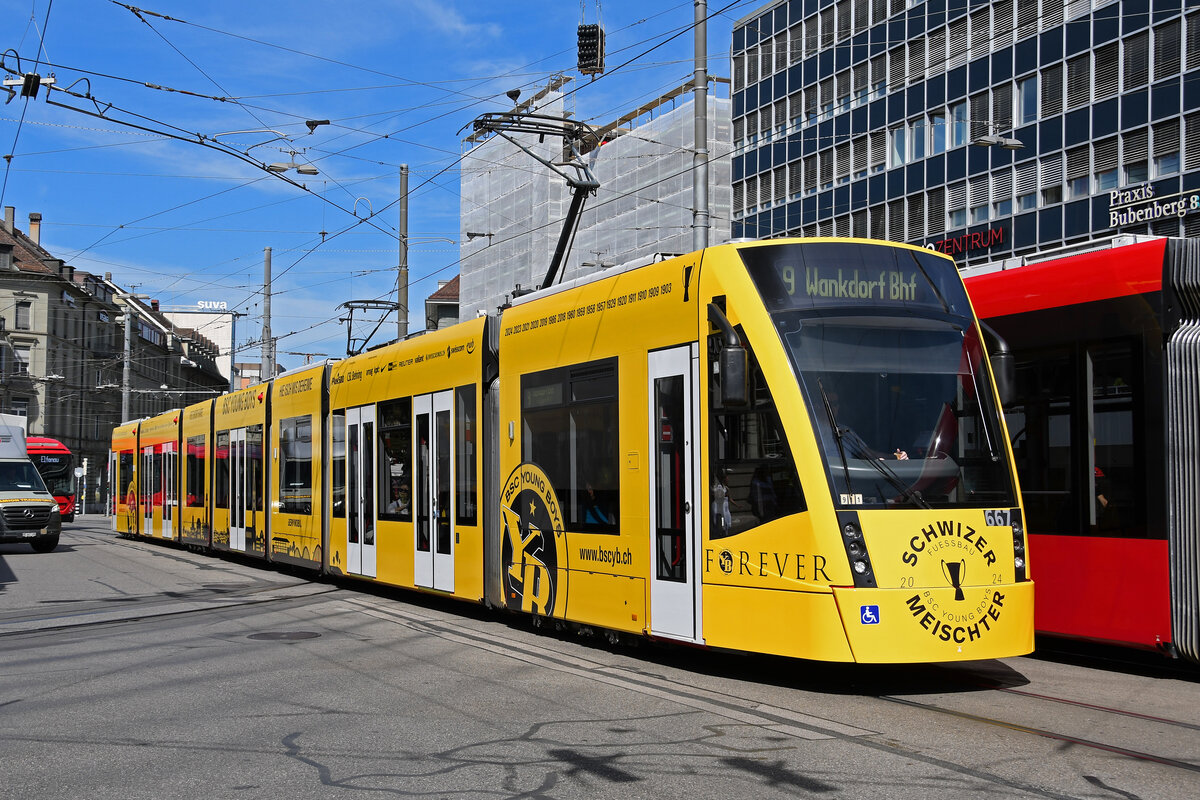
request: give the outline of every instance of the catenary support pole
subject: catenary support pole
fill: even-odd
[[[694,39],[695,59],[693,91],[694,95],[694,144],[693,167],[693,201],[694,209],[693,232],[693,248],[698,251],[708,246],[710,222],[708,190],[709,154],[707,147],[708,134],[707,129],[708,104],[707,99],[707,0],[694,0]]]

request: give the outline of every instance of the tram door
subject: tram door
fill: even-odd
[[[156,534],[153,516],[153,510],[156,503],[156,497],[161,503],[161,478],[156,469],[155,446],[151,445],[142,449],[142,461],[139,473],[139,496],[143,517],[139,533],[145,536],[152,536]]]
[[[251,494],[249,462],[247,448],[247,432],[245,428],[230,430],[229,459],[230,499],[229,522],[229,548],[234,551],[246,552],[246,533],[247,507]]]
[[[375,413],[374,405],[346,409],[347,492],[346,499],[347,521],[348,573],[374,578],[377,574],[376,537],[376,482],[374,473]]]
[[[414,473],[414,581],[416,586],[450,592],[454,591],[454,516],[453,499],[455,495],[453,484],[452,390],[414,398],[414,450],[416,462]]]
[[[696,344],[650,353],[648,358],[650,439],[651,561],[654,571],[651,592],[650,626],[652,634],[690,641],[701,641],[698,566],[695,516],[696,434],[693,416],[693,400],[698,372]]]
[[[162,445],[162,515],[160,535],[164,538],[174,539],[174,524],[178,502],[178,460],[175,442],[167,442]]]

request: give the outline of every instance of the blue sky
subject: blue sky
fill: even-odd
[[[529,94],[558,72],[574,77],[574,111],[583,120],[605,123],[691,78],[693,3],[652,0],[481,2],[474,0],[402,0],[356,3],[138,0],[139,13],[111,0],[2,0],[4,66],[16,73],[54,74],[57,91],[41,90],[36,101],[17,96],[0,108],[0,151],[13,157],[3,165],[3,205],[16,207],[17,226],[27,231],[29,212],[43,213],[42,245],[77,268],[113,278],[172,307],[219,300],[248,315],[238,326],[239,345],[259,336],[264,247],[273,248],[272,327],[283,366],[303,365],[303,354],[344,355],[346,335],[337,306],[346,300],[387,298],[396,284],[399,164],[410,165],[410,331],[421,328],[423,298],[456,273],[459,204],[460,130],[482,112],[508,110],[507,90],[521,88]],[[607,75],[595,81],[576,74],[576,25],[599,19],[607,32]],[[764,3],[738,2],[709,21],[709,73],[728,78],[731,23]],[[286,173],[305,188],[290,184],[252,164],[293,161],[317,167],[317,177]],[[304,121],[330,119],[310,135]],[[710,14],[730,4],[709,0]],[[256,345],[244,358],[257,361]]]

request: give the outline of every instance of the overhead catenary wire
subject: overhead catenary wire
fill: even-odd
[[[457,158],[454,163],[444,165],[433,173],[429,178],[422,182],[422,185],[428,185],[431,187],[439,187],[438,191],[445,190],[451,190],[449,186],[445,186],[439,181],[440,177],[446,175],[453,169],[457,167]],[[383,214],[387,213],[390,209],[394,207],[395,203],[393,202],[373,212],[370,216],[376,218]],[[394,133],[387,133],[379,136],[376,140],[391,139],[397,139]],[[360,227],[363,223],[356,219],[350,227],[352,229]],[[133,227],[131,223],[121,227]],[[645,21],[640,19],[635,25]],[[345,155],[352,156],[352,153],[346,152]],[[419,186],[414,189],[414,192],[422,187]],[[302,260],[296,262],[294,266],[298,265]],[[307,255],[302,258],[310,258],[311,256]],[[112,238],[110,235],[105,241]]]

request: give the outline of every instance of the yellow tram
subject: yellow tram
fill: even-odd
[[[865,240],[805,239],[728,244],[652,263],[617,268],[519,297],[505,310],[211,400],[211,447],[196,447],[197,475],[211,475],[205,502],[214,548],[242,551],[332,574],[451,596],[587,628],[733,649],[831,661],[900,662],[994,658],[1032,650],[1033,597],[1017,483],[993,373],[984,339],[952,260],[922,248]],[[154,536],[153,518],[134,515],[128,534]],[[114,432],[114,451],[124,453],[134,438],[127,426]],[[159,429],[146,420],[136,433]]]

